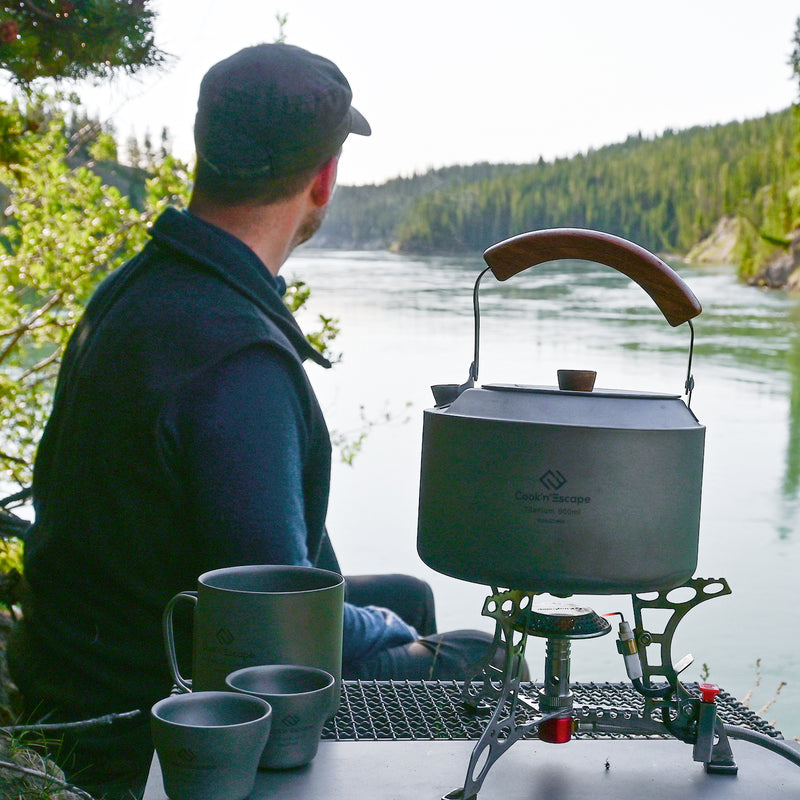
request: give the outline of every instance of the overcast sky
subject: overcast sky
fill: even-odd
[[[640,131],[648,137],[663,131],[756,117],[788,107],[798,95],[787,61],[800,3],[780,0],[743,3],[726,0],[492,0],[405,0],[398,4],[375,0],[156,0],[156,39],[174,57],[168,70],[117,80],[111,88],[80,90],[91,112],[114,121],[119,140],[149,131],[156,142],[163,125],[170,129],[178,155],[193,158],[192,130],[197,90],[202,75],[213,64],[244,46],[275,39],[278,33],[276,13],[287,14],[286,40],[333,59],[353,86],[354,104],[372,124],[372,138],[353,137],[346,145],[338,176],[342,184],[374,183],[440,166],[480,162],[523,162],[567,156],[621,140]]]

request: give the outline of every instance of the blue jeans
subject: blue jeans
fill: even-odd
[[[467,680],[474,677],[479,666],[484,662],[493,636],[482,631],[468,629],[437,633],[434,598],[430,586],[424,581],[405,575],[391,574],[382,575],[350,576],[346,578],[346,600],[356,605],[374,605],[389,608],[418,630],[422,638],[409,644],[384,650],[372,658],[356,665],[344,665],[342,679],[383,680]],[[501,666],[503,657],[502,653],[496,655],[494,662]],[[523,670],[523,678],[528,679],[526,666]]]

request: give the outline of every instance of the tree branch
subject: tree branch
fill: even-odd
[[[7,734],[15,734],[29,732],[55,732],[65,730],[80,730],[93,727],[107,726],[121,720],[133,719],[141,715],[142,711],[137,709],[132,711],[108,714],[98,717],[74,722],[58,723],[45,723],[0,727],[0,732]]]
[[[19,377],[19,381],[23,381],[31,375],[36,373],[43,369],[47,366],[60,358],[63,349],[59,346],[50,356],[42,360],[34,365],[26,371]]]
[[[0,450],[0,460],[8,461],[17,464],[22,465],[26,465],[29,463],[25,459],[15,456],[6,453]]]
[[[94,139],[98,134],[102,132],[102,125],[98,120],[85,125],[77,131],[73,135],[70,139],[71,147],[66,154],[67,159],[74,157],[80,151],[81,147]]]
[[[13,336],[12,340],[4,349],[0,355],[0,363],[2,363],[25,332],[29,330],[35,322],[47,313],[54,305],[58,303],[63,295],[63,290],[58,290],[39,308],[34,311],[17,326],[0,332],[0,337]]]
[[[59,22],[60,20],[54,15],[44,10],[39,8],[30,0],[21,0],[23,5],[30,9],[36,15],[54,22]]]

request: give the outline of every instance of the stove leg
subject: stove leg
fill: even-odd
[[[501,593],[497,592],[485,600],[482,615],[495,618],[495,630],[493,640],[484,659],[475,666],[475,670],[470,678],[465,681],[462,692],[462,701],[466,709],[472,713],[482,715],[489,715],[501,694],[498,684],[503,684],[509,671],[516,678],[518,684],[524,662],[526,635],[513,627],[512,622],[516,617],[522,604],[532,602],[533,594],[514,590]],[[501,669],[494,664],[498,652],[503,652],[505,668]]]
[[[672,640],[678,624],[688,612],[701,603],[715,597],[731,594],[731,590],[725,578],[692,578],[681,586],[671,590],[657,592],[655,599],[632,595],[639,657],[642,667],[645,691],[652,687],[658,678],[666,679],[679,693],[675,699],[676,705],[688,699],[678,680],[679,673],[691,662],[691,655],[672,666]],[[694,742],[694,760],[703,762],[708,773],[735,775],[738,771],[723,723],[716,714],[713,699],[697,704],[696,731],[692,729],[691,720],[678,718],[682,724],[675,729],[668,726],[672,734],[683,741]],[[671,614],[661,633],[646,629],[643,623],[644,614],[650,609],[668,610]],[[658,709],[670,705],[667,701],[645,696],[644,716],[649,717]],[[652,665],[647,657],[649,645],[659,645],[658,662]],[[686,599],[670,599],[673,592],[683,589]]]
[[[464,786],[445,794],[442,800],[475,800],[485,778],[493,764],[523,735],[538,725],[541,720],[520,726],[516,722],[517,709],[520,702],[519,689],[527,637],[527,632],[515,629],[513,622],[518,612],[521,599],[528,595],[518,592],[510,592],[488,598],[485,607],[484,614],[496,618],[496,631],[491,651],[473,680],[483,679],[478,693],[472,693],[469,682],[465,683],[462,697],[466,707],[478,713],[491,710],[490,700],[495,704],[492,715],[481,737],[473,749],[468,766]],[[504,648],[505,667],[502,671],[492,664],[493,657],[500,647]],[[496,683],[502,678],[502,687],[498,690]]]
[[[715,774],[736,775],[738,772],[738,767],[735,762],[734,756],[726,733],[722,722],[717,716],[714,727],[715,741],[713,746],[710,760],[705,763],[705,769],[708,774]]]
[[[452,791],[443,796],[443,800],[475,800],[485,778],[493,764],[523,735],[530,729],[531,725],[517,726],[515,719],[518,702],[519,678],[521,660],[516,660],[512,670],[508,671],[491,718],[471,754],[463,787]],[[511,659],[514,648],[508,641],[507,656]]]

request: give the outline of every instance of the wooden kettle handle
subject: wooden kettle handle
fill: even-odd
[[[521,234],[495,244],[485,251],[484,259],[498,280],[503,281],[532,266],[560,259],[580,259],[602,264],[618,270],[640,285],[651,297],[671,326],[677,326],[699,315],[703,310],[697,298],[676,272],[655,255],[628,240],[603,232],[585,229],[560,228],[539,230]]]

